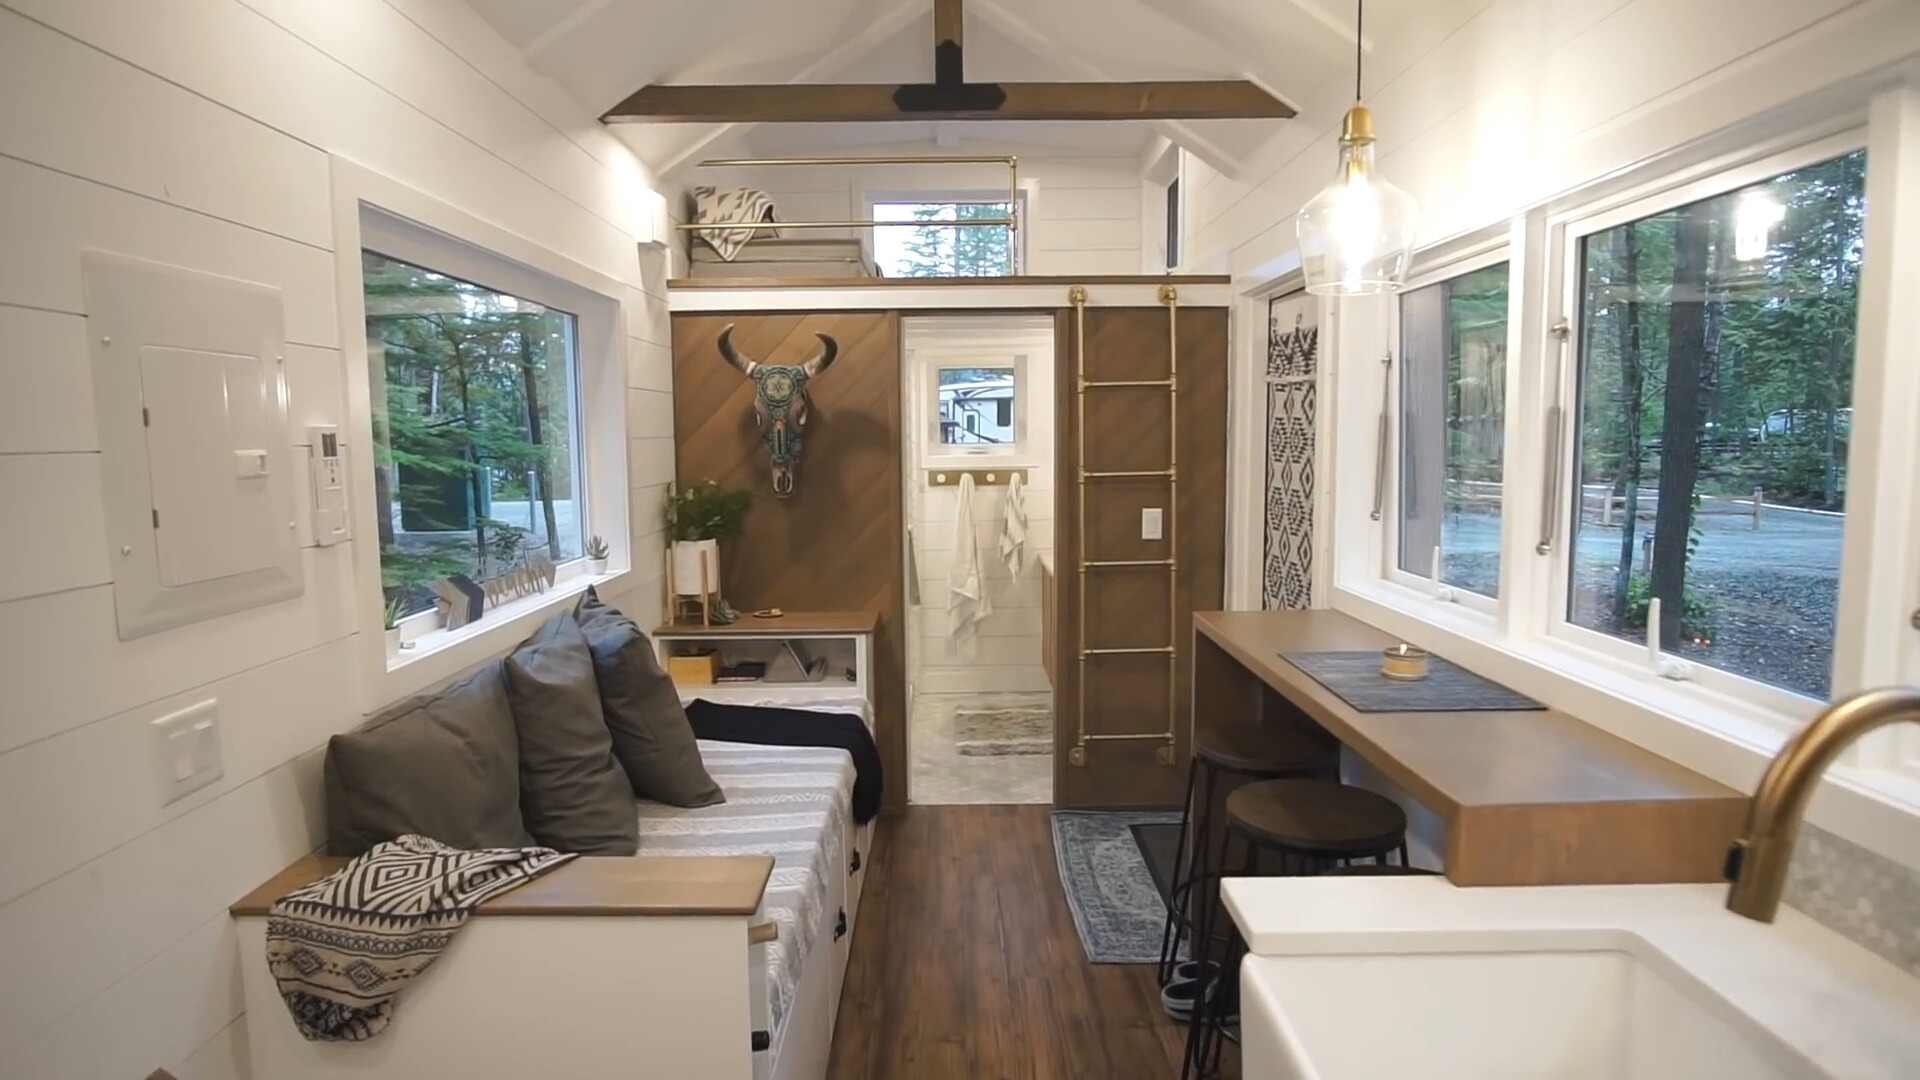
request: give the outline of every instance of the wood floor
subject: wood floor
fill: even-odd
[[[912,806],[889,814],[880,827],[838,1016],[829,1079],[838,1080],[1169,1080],[1178,1076],[1184,1031],[1161,1012],[1152,965],[1091,965],[1085,959],[1058,878],[1046,806]]]

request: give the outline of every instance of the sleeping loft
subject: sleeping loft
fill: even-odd
[[[0,0],[0,769],[0,1080],[1912,1080],[1920,1077],[1920,556],[1920,4],[1907,0],[765,0]]]

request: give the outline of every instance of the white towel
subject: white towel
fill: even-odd
[[[949,576],[948,619],[949,637],[956,655],[963,659],[972,659],[977,653],[978,624],[991,614],[992,608],[987,591],[987,582],[980,560],[971,505],[974,486],[971,475],[963,474],[958,487],[955,511],[955,535]]]
[[[1007,487],[999,550],[1000,558],[1006,564],[1013,579],[1018,580],[1024,568],[1028,530],[1028,520],[1024,500],[1024,483],[1020,472],[1014,471]]]

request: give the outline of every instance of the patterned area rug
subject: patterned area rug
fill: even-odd
[[[1166,909],[1130,827],[1140,824],[1178,823],[1178,813],[1056,811],[1052,815],[1053,836],[1059,874],[1083,948],[1091,964],[1157,963]]]
[[[1017,707],[1013,708],[962,708],[955,711],[955,743],[958,753],[963,756],[1038,755],[1052,753],[1054,738],[1052,710],[1045,708]]]

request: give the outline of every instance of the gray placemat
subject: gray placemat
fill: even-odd
[[[1285,652],[1280,655],[1361,712],[1463,711],[1480,710],[1540,710],[1543,704],[1437,657],[1429,657],[1429,677],[1415,681],[1392,680],[1381,674],[1382,655],[1379,651]]]

